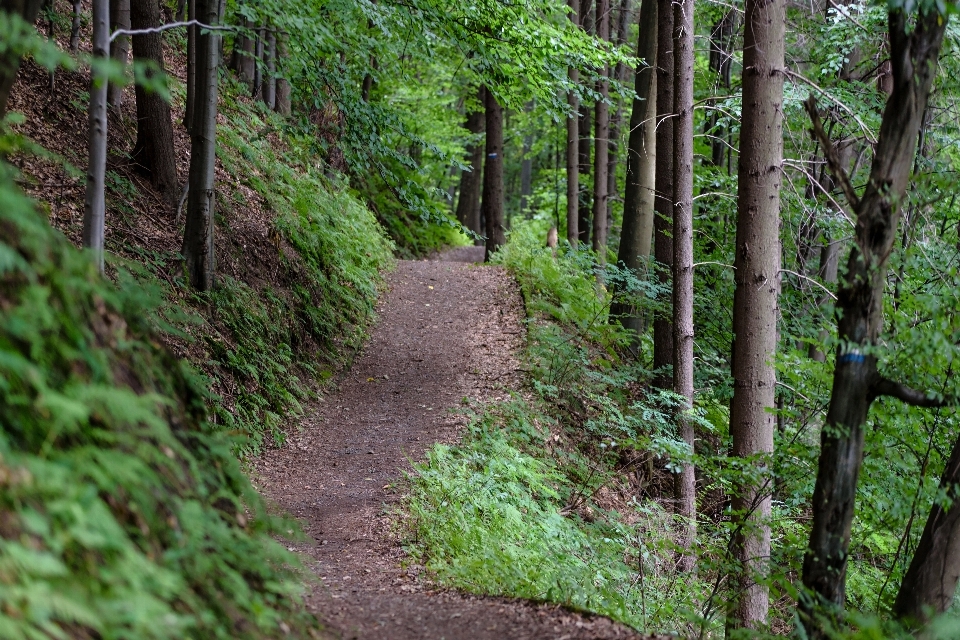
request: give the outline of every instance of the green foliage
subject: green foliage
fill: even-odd
[[[0,487],[0,635],[9,639],[84,637],[119,638],[256,638],[311,635],[313,623],[299,611],[297,581],[290,568],[293,559],[274,538],[290,531],[287,524],[271,516],[232,456],[230,439],[206,420],[204,385],[195,371],[160,346],[156,327],[165,323],[159,312],[158,288],[144,287],[121,271],[117,286],[100,279],[87,255],[71,247],[4,178],[0,186]]]

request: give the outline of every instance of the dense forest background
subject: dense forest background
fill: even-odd
[[[283,446],[297,419],[362,349],[385,273],[397,258],[423,258],[450,246],[476,244],[518,280],[527,308],[526,384],[509,403],[479,407],[460,445],[436,447],[411,476],[400,522],[409,552],[438,582],[465,590],[551,601],[609,616],[639,630],[702,637],[802,633],[807,637],[957,635],[954,603],[960,570],[960,434],[954,361],[960,350],[960,203],[956,203],[958,36],[954,3],[598,0],[504,2],[215,0],[81,2],[0,0],[0,425],[0,634],[4,637],[257,637],[319,634],[314,617],[299,602],[302,579],[294,556],[275,540],[296,535],[297,524],[271,514],[243,471],[263,450]]]

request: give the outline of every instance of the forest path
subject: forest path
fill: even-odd
[[[388,288],[377,305],[379,319],[364,350],[337,389],[307,415],[301,432],[293,434],[285,447],[270,452],[254,463],[253,479],[263,493],[302,522],[308,539],[293,545],[320,580],[310,591],[307,604],[343,640],[491,640],[514,639],[590,640],[636,637],[631,631],[606,619],[580,615],[558,607],[501,598],[476,597],[438,588],[421,575],[422,567],[400,568],[403,554],[388,511],[401,499],[396,491],[405,470],[436,442],[455,443],[466,420],[454,411],[465,398],[496,402],[520,384],[518,355],[523,343],[523,307],[516,285],[503,269],[468,264],[483,257],[482,248],[459,248],[431,261],[399,261],[396,271],[387,275]]]

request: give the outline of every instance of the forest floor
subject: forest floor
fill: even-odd
[[[399,261],[396,271],[387,275],[387,289],[378,304],[378,321],[365,348],[334,392],[308,410],[300,431],[291,434],[286,446],[266,453],[253,464],[253,481],[267,497],[302,523],[307,539],[290,543],[318,578],[308,585],[307,605],[343,640],[362,639],[500,640],[505,639],[586,640],[640,638],[631,630],[607,619],[573,612],[558,606],[511,599],[474,596],[440,587],[402,552],[404,532],[397,514],[405,486],[404,474],[434,443],[456,443],[467,420],[464,411],[469,404],[505,400],[509,390],[522,387],[519,356],[524,343],[523,306],[517,286],[502,268],[470,264],[483,258],[482,248],[459,248],[429,261]]]

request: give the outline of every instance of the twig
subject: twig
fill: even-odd
[[[786,269],[781,269],[780,272],[787,273],[808,281],[821,288],[828,295],[834,300],[837,300],[837,296],[822,284],[811,278],[802,274]]]
[[[184,190],[179,200],[176,212],[174,226],[178,226],[181,217],[183,206],[185,202],[189,192],[189,181],[187,181],[185,185]]]
[[[850,108],[835,98],[817,84],[801,75],[788,69],[784,69],[785,75],[792,80],[798,80],[810,86],[819,93],[835,104],[853,118],[859,126],[868,142],[875,145],[877,142],[869,128],[863,122]]]
[[[161,33],[175,28],[193,26],[198,26],[204,29],[216,31],[237,31],[238,27],[226,25],[209,25],[194,19],[187,21],[168,23],[155,28],[139,29],[119,29],[113,32],[110,36],[109,41],[112,42],[117,38],[123,36],[133,36],[146,35],[156,33]]]

